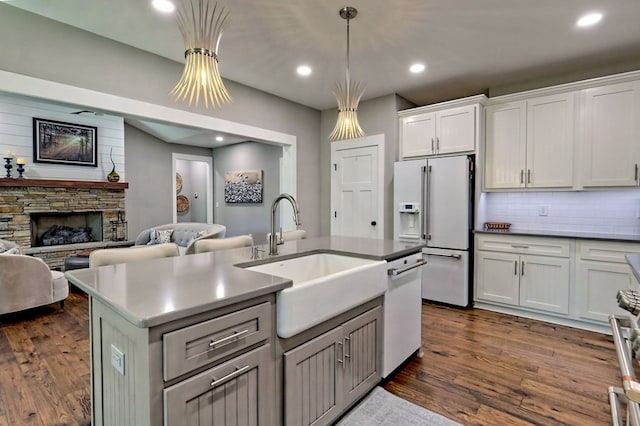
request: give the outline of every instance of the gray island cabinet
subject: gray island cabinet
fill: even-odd
[[[383,295],[286,339],[276,335],[277,293],[293,285],[289,279],[250,271],[233,265],[246,265],[323,251],[384,260],[420,251],[420,246],[373,240],[327,237],[288,243],[280,248],[281,255],[273,258],[262,254],[262,259],[252,258],[251,247],[70,271],[65,274],[69,281],[90,295],[90,312],[93,425],[280,425],[326,425],[340,416],[379,382],[381,377],[382,313]]]

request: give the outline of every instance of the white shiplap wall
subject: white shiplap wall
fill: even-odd
[[[530,231],[534,230],[553,231],[599,232],[617,234],[640,234],[640,189],[635,189],[624,190],[553,192],[482,193],[480,202],[478,227],[482,228],[484,221],[502,221],[512,223],[511,229],[515,231]],[[547,208],[547,216],[540,216],[540,210],[543,206]]]
[[[81,180],[92,181],[106,181],[106,175],[112,171],[112,165],[108,155],[113,147],[113,160],[115,164],[116,171],[120,176],[120,181],[125,181],[124,134],[124,121],[122,117],[106,115],[97,116],[88,114],[77,115],[71,113],[83,109],[54,104],[8,94],[0,93],[0,156],[4,156],[5,152],[11,151],[14,158],[13,162],[12,176],[17,178],[15,159],[22,156],[26,161],[24,177],[39,179]],[[97,126],[97,167],[80,166],[42,163],[33,163],[33,117],[78,124]],[[0,177],[5,177],[6,170],[0,166]]]

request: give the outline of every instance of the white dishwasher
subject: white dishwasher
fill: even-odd
[[[385,378],[390,374],[414,353],[421,349],[421,318],[422,300],[421,295],[422,265],[427,264],[420,253],[412,255],[388,262],[387,269],[388,273],[387,286],[384,302],[384,323],[383,366],[382,377]]]

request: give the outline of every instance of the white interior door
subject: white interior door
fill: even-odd
[[[361,141],[333,142],[332,150],[331,235],[336,235],[382,239],[384,235],[383,200],[383,193],[382,188],[383,176],[384,138],[381,134],[365,138]]]

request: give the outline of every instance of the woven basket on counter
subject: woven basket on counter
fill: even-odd
[[[509,231],[511,224],[512,223],[502,222],[485,222],[484,226],[485,230],[490,231]]]

